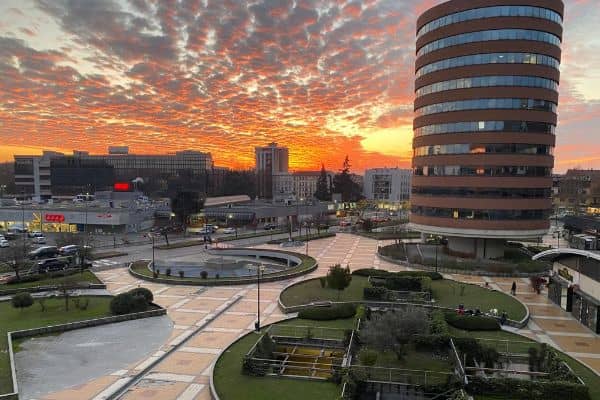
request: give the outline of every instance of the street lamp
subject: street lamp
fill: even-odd
[[[150,233],[150,235],[152,242],[152,263],[153,275],[156,275],[155,258],[155,237],[153,233]]]
[[[21,211],[22,209],[22,239],[23,253],[23,257],[25,260],[26,252],[26,239],[25,218],[25,207],[24,203],[25,199],[25,190],[22,190]]]
[[[256,332],[260,332],[260,282],[261,276],[265,268],[263,264],[256,266],[252,264],[247,265],[249,272],[256,270],[257,278],[257,320],[255,323],[255,328]]]

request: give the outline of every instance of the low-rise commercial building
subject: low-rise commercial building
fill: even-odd
[[[600,333],[600,253],[576,249],[560,248],[545,251],[536,255],[532,259],[547,259],[553,261],[553,267],[548,289],[548,295],[549,299],[566,311],[570,313],[580,322],[596,333]]]
[[[52,204],[22,204],[4,202],[0,209],[0,231],[21,230],[48,232],[90,232],[123,233],[138,232],[151,228],[154,223],[155,211],[163,205],[155,202],[150,202],[138,192],[123,193],[111,192],[98,192],[94,201],[75,203],[68,201]]]

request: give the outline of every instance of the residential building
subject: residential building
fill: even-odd
[[[365,171],[363,193],[366,199],[370,201],[375,201],[379,203],[400,203],[409,200],[410,192],[412,170],[408,169],[392,168],[374,168]]]
[[[300,171],[291,173],[274,175],[274,193],[273,200],[276,202],[287,201],[306,200],[313,199],[317,189],[317,185],[320,175],[320,171]],[[332,175],[330,172],[328,176]]]
[[[451,254],[468,257],[494,258],[503,256],[505,240],[539,238],[547,232],[550,224],[553,153],[557,120],[558,92],[564,4],[559,0],[524,0],[518,3],[501,0],[451,0],[425,11],[417,20],[413,175],[410,219],[413,229],[426,234],[442,235],[448,237],[448,250]]]
[[[289,163],[289,155],[288,148],[284,147],[278,147],[276,143],[272,143],[267,146],[255,148],[255,153],[257,181],[257,197],[263,199],[273,199],[274,195],[276,191],[274,185],[276,179],[274,175],[284,175],[288,173]]]
[[[554,177],[554,183],[553,202],[556,207],[563,207],[571,211],[576,214],[583,212],[588,208],[595,208],[600,207],[600,170],[569,169],[564,175],[558,175]]]

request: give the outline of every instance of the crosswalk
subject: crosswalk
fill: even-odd
[[[109,269],[112,267],[120,266],[123,263],[114,260],[108,259],[100,259],[92,262],[92,267],[96,269]]]

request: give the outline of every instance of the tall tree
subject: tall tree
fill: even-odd
[[[327,179],[328,179],[326,171],[323,163],[321,168],[320,175],[317,182],[316,191],[314,195],[317,199],[323,201],[327,201],[331,199],[331,195],[329,191]]]
[[[333,188],[335,193],[340,193],[342,197],[342,201],[346,202],[355,201],[359,200],[361,193],[361,189],[359,184],[353,181],[350,171],[350,162],[348,157],[346,154],[343,164],[342,168],[339,173],[336,174],[333,179]]]
[[[182,190],[177,192],[173,198],[171,198],[171,208],[176,218],[183,226],[185,232],[191,215],[199,213],[202,208],[203,208],[205,200],[199,192],[195,191],[188,191]]]

